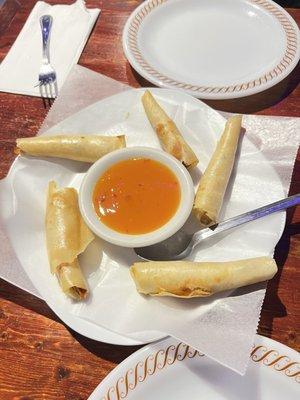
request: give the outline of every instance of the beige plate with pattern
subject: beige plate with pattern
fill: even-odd
[[[135,70],[152,83],[162,87],[181,89],[194,96],[206,99],[225,99],[246,96],[266,90],[282,80],[295,68],[300,57],[300,41],[299,30],[296,23],[287,12],[271,0],[146,0],[129,17],[123,32],[123,45],[126,56]]]
[[[300,387],[300,357],[298,353],[290,348],[280,343],[264,337],[256,335],[248,369],[246,375],[242,377],[208,358],[186,345],[171,338],[162,340],[147,346],[136,352],[122,363],[109,374],[90,396],[89,400],[118,400],[122,399],[139,400],[203,400],[280,400],[284,399],[293,400],[299,399]]]

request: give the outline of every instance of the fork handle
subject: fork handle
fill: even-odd
[[[53,20],[52,16],[48,15],[44,15],[40,17],[40,22],[42,35],[43,49],[43,59],[48,62],[50,62],[49,44],[50,42],[50,34]]]

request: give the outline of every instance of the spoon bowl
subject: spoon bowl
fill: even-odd
[[[207,238],[248,222],[255,220],[276,212],[284,210],[295,205],[300,204],[300,193],[281,200],[245,213],[229,219],[204,229],[200,230],[193,234],[189,234],[183,230],[180,230],[168,239],[154,245],[136,248],[134,249],[137,255],[144,260],[161,261],[174,261],[183,259],[189,256],[197,245]]]

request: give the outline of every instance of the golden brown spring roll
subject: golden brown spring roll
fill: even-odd
[[[73,298],[78,300],[86,297],[88,292],[87,284],[84,278],[77,259],[78,255],[84,251],[88,245],[94,238],[94,236],[84,222],[79,210],[77,190],[70,188],[57,188],[56,182],[49,182],[47,201],[46,214],[46,236],[48,255],[51,272],[57,276],[60,285],[64,293]]]
[[[271,279],[277,273],[277,266],[274,260],[268,257],[259,257],[247,259],[227,262],[195,262],[183,261],[151,262],[140,262],[134,263],[130,270],[132,276],[135,282],[138,292],[155,296],[170,296],[186,298],[197,297],[205,297],[222,291],[229,290]]]
[[[16,140],[17,147],[15,151],[18,154],[27,154],[33,156],[57,157],[86,162],[93,163],[106,154],[115,150],[126,147],[125,137],[124,135],[116,136],[106,136],[90,135],[84,136],[59,135],[55,136],[42,136],[26,138],[20,138]]]
[[[234,163],[237,146],[241,129],[242,117],[241,115],[237,115],[228,119],[223,133],[218,143],[211,159],[203,175],[202,176],[197,190],[193,209],[196,216],[203,226],[211,226],[217,222],[219,213],[221,208],[224,196]]]
[[[191,148],[186,142],[174,122],[168,116],[156,101],[150,92],[146,90],[142,97],[142,102],[147,116],[151,124],[157,135],[164,150],[172,155],[185,165],[187,168],[191,168],[197,165],[198,160],[195,154]]]

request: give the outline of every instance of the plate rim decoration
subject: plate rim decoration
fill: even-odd
[[[146,0],[132,12],[125,25],[122,38],[124,53],[129,62],[136,71],[147,80],[156,85],[165,88],[182,90],[191,95],[197,97],[204,99],[231,99],[251,95],[265,90],[275,85],[289,75],[296,66],[300,58],[300,35],[298,26],[292,17],[280,6],[272,0],[240,0],[241,2],[250,3],[260,8],[267,13],[279,23],[285,34],[286,43],[285,50],[283,57],[279,60],[274,68],[265,71],[254,79],[244,81],[237,84],[209,86],[203,85],[196,85],[183,80],[177,80],[165,74],[144,58],[138,40],[139,30],[144,20],[155,10],[167,3],[178,2],[178,0]]]
[[[111,371],[95,389],[87,400],[116,400],[125,399],[138,387],[139,389],[145,381],[152,379],[152,376],[157,375],[166,368],[172,368],[176,363],[186,362],[197,357],[205,359],[205,355],[193,349],[189,346],[173,338],[167,338],[152,343],[143,347],[132,354]],[[273,373],[280,374],[290,381],[294,385],[300,384],[300,355],[293,349],[279,342],[264,336],[256,334],[250,357],[248,368],[266,368]],[[237,373],[237,379],[241,378]]]

